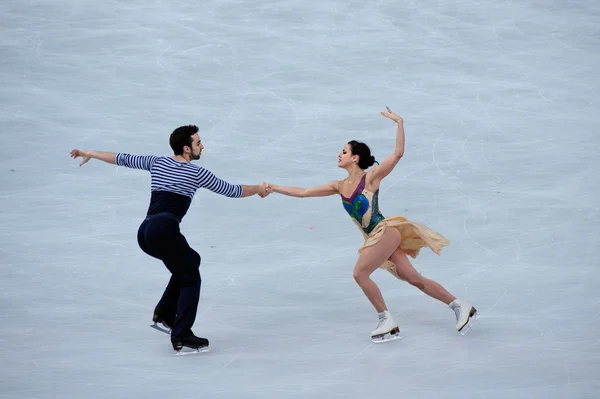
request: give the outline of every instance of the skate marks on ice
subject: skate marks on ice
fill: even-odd
[[[184,356],[203,353],[209,352],[211,350],[210,345],[200,348],[194,348],[184,347],[179,350],[174,350],[175,353],[174,356]],[[165,334],[170,335],[171,330],[164,326],[157,323],[152,323],[150,327]]]

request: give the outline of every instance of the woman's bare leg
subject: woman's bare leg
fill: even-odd
[[[353,272],[354,279],[361,288],[378,313],[388,309],[386,306],[380,291],[376,284],[371,280],[370,275],[383,263],[392,255],[400,243],[400,234],[395,228],[387,228],[384,232],[381,238],[375,245],[365,248],[360,255]]]
[[[448,292],[445,288],[435,281],[422,276],[414,268],[404,252],[398,247],[389,258],[390,261],[394,263],[396,267],[396,271],[401,278],[405,280],[410,284],[418,288],[426,294],[447,304],[449,304],[456,298]]]

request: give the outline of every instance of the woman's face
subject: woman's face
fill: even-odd
[[[346,144],[338,156],[338,167],[345,168],[349,166],[356,161],[358,157],[352,154],[350,145]]]

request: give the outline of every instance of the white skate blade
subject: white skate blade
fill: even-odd
[[[395,327],[395,329],[385,334],[381,334],[373,336],[371,338],[373,343],[383,343],[395,340],[402,338],[400,335],[399,329]]]
[[[182,356],[198,354],[208,352],[210,351],[210,346],[205,346],[207,347],[197,348],[191,348],[185,347],[178,351],[175,351],[175,356]]]
[[[464,336],[465,335],[470,331],[477,322],[480,316],[478,312],[476,310],[475,313],[471,316],[469,318],[468,322],[463,326],[459,332]]]
[[[165,327],[163,326],[165,325],[159,325],[156,323],[152,324],[154,325],[150,325],[150,327],[162,332],[166,334],[170,335],[171,331],[171,330]]]

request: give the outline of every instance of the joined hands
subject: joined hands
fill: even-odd
[[[259,191],[258,194],[261,198],[265,198],[266,197],[273,192],[271,187],[268,183],[264,182],[263,181],[260,185]]]

